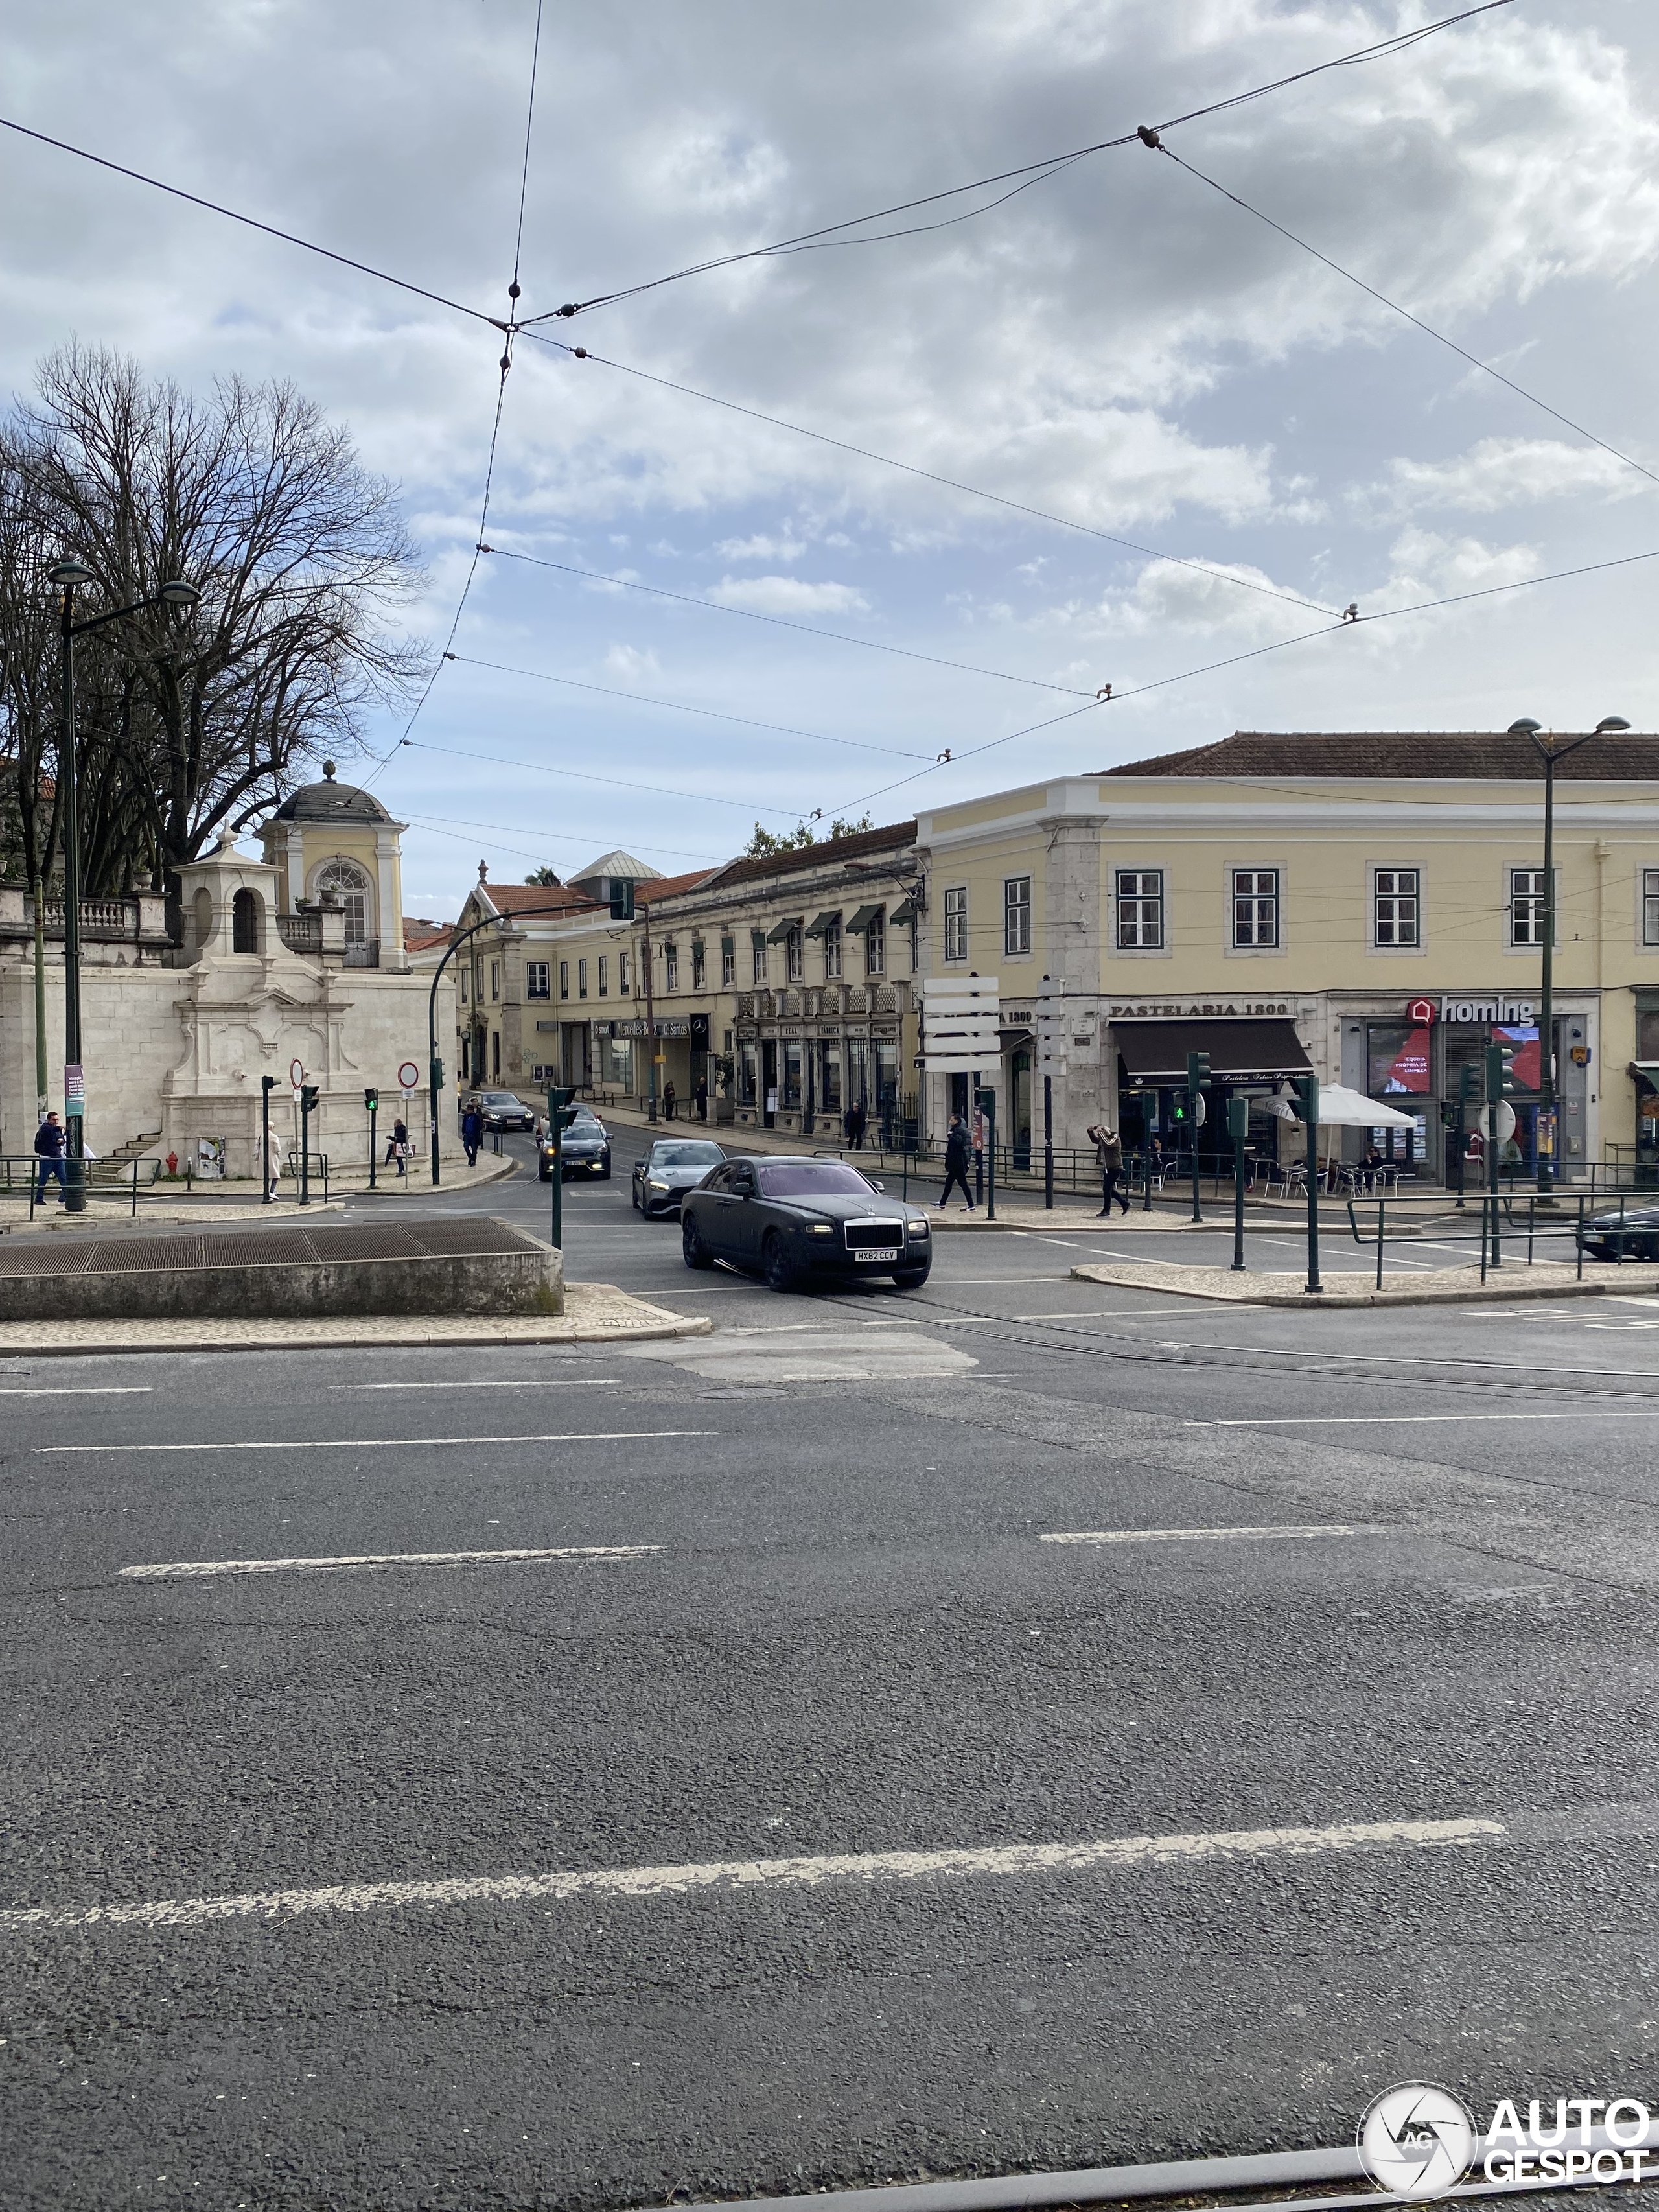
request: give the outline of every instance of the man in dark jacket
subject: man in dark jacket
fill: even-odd
[[[40,1159],[40,1185],[36,1202],[43,1205],[48,1180],[55,1176],[59,1187],[61,1205],[66,1188],[64,1159],[65,1133],[55,1111],[51,1111],[38,1129],[33,1148]]]
[[[1115,1196],[1125,1214],[1131,1211],[1127,1197],[1118,1187],[1123,1170],[1122,1145],[1119,1135],[1103,1125],[1096,1125],[1086,1132],[1095,1144],[1097,1163],[1103,1182],[1103,1205],[1100,1210],[1101,1216],[1109,1218]]]
[[[968,1210],[974,1210],[974,1200],[967,1178],[972,1155],[968,1127],[961,1115],[952,1115],[945,1146],[945,1183],[939,1204],[941,1210],[945,1208],[952,1185],[959,1183]]]
[[[461,1124],[461,1136],[469,1165],[476,1165],[482,1140],[483,1130],[482,1117],[476,1105],[469,1105],[463,1115]]]

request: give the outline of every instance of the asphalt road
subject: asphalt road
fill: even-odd
[[[0,1373],[5,1591],[1,2199],[9,2207],[576,2208],[1348,2141],[1370,2097],[1398,2078],[1444,2081],[1472,2101],[1650,2090],[1656,2075],[1654,1383],[1659,1301],[1621,1298],[1384,1314],[1226,1309],[1069,1282],[1075,1249],[1044,1236],[941,1237],[930,1285],[779,1297],[731,1274],[687,1275],[675,1226],[631,1214],[621,1131],[615,1180],[565,1192],[568,1268],[714,1319],[712,1337],[637,1346],[7,1362]],[[441,1201],[542,1222],[549,1194],[530,1176]]]

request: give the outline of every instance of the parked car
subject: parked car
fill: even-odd
[[[477,1109],[486,1133],[510,1130],[531,1131],[534,1127],[535,1113],[514,1094],[498,1091],[471,1093],[462,1101],[463,1115],[470,1108]]]
[[[654,1140],[633,1170],[631,1194],[633,1206],[647,1218],[678,1209],[686,1191],[698,1185],[712,1170],[724,1163],[727,1156],[720,1146],[708,1140],[660,1139]]]
[[[611,1150],[610,1134],[590,1107],[577,1108],[575,1120],[563,1131],[561,1141],[562,1181],[577,1173],[609,1180],[611,1174]],[[554,1153],[550,1135],[543,1136],[538,1144],[538,1175],[541,1181],[551,1181]]]
[[[892,1200],[881,1184],[842,1160],[747,1156],[730,1158],[683,1198],[681,1210],[684,1257],[688,1268],[706,1269],[720,1259],[746,1271],[762,1273],[771,1289],[787,1291],[811,1278],[887,1274],[902,1289],[917,1289],[928,1279],[932,1254],[930,1224],[924,1208]]]
[[[1659,1260],[1659,1203],[1649,1203],[1603,1212],[1583,1222],[1578,1238],[1585,1253],[1601,1260]]]

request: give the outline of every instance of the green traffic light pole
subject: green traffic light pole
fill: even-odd
[[[84,1089],[80,980],[81,859],[78,806],[74,666],[75,639],[132,615],[161,605],[194,609],[201,596],[194,586],[171,580],[142,599],[76,623],[72,616],[76,587],[98,581],[94,569],[73,558],[59,561],[49,570],[47,580],[61,592],[61,712],[58,753],[58,770],[63,805],[61,836],[64,872],[64,1097],[65,1153],[64,1205],[68,1212],[85,1212]]]
[[[1305,1294],[1322,1295],[1324,1288],[1320,1276],[1317,1155],[1319,1083],[1316,1075],[1297,1079],[1296,1087],[1303,1106],[1303,1120],[1306,1139],[1306,1183],[1308,1203],[1308,1271]]]
[[[1245,1156],[1250,1106],[1247,1097],[1234,1095],[1228,1099],[1228,1122],[1234,1151],[1235,1200],[1234,1247],[1231,1271],[1244,1271],[1244,1224],[1246,1164]]]
[[[1534,1140],[1536,1185],[1539,1194],[1547,1199],[1553,1191],[1557,1150],[1555,1058],[1553,993],[1553,959],[1556,927],[1556,900],[1553,861],[1554,769],[1556,762],[1597,736],[1627,731],[1632,726],[1621,716],[1603,717],[1593,732],[1565,738],[1545,734],[1538,722],[1525,717],[1510,725],[1508,734],[1528,736],[1545,762],[1544,843],[1544,925],[1541,953],[1540,1031],[1540,1053],[1539,1127]],[[1537,1139],[1547,1132],[1549,1140],[1548,1152]]]
[[[368,1185],[370,1191],[377,1188],[377,1139],[376,1127],[378,1110],[378,1090],[367,1088],[364,1093],[364,1101],[369,1124]]]
[[[261,1140],[260,1160],[261,1204],[271,1204],[271,1180],[270,1166],[270,1103],[271,1091],[276,1087],[276,1079],[268,1075],[261,1077]]]
[[[428,1060],[431,1182],[434,1188],[441,1184],[440,1138],[440,1098],[445,1079],[444,1064],[437,1051],[435,1017],[436,994],[442,974],[455,953],[481,931],[499,926],[503,917],[491,916],[456,934],[434,969],[428,1000]],[[512,921],[564,914],[570,909],[567,903],[514,911]]]
[[[567,1088],[550,1088],[547,1094],[550,1142],[552,1149],[550,1240],[556,1249],[562,1250],[562,1133],[574,1117],[574,1091]]]
[[[1188,1115],[1192,1145],[1192,1222],[1196,1224],[1202,1222],[1200,1182],[1199,1135],[1204,1108],[1202,1095],[1210,1080],[1210,1059],[1206,1053],[1192,1052],[1188,1054]]]

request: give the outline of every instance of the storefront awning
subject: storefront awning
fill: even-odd
[[[914,900],[907,898],[901,905],[892,910],[888,918],[891,924],[902,925],[914,920],[918,913],[918,908]]]
[[[839,926],[841,920],[841,909],[819,913],[804,933],[809,939],[822,939],[827,936],[832,929]]]
[[[848,934],[866,933],[873,921],[884,915],[884,909],[881,904],[866,904],[858,909],[846,926]]]
[[[801,917],[796,916],[783,920],[766,934],[763,941],[769,943],[779,943],[787,940],[793,932],[801,926]]]
[[[1289,1019],[1211,1019],[1115,1022],[1111,1030],[1131,1083],[1186,1082],[1188,1053],[1208,1053],[1212,1077],[1229,1081],[1310,1073],[1312,1067]]]

